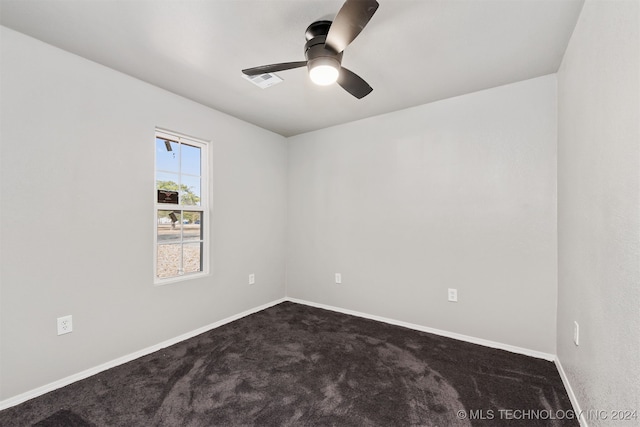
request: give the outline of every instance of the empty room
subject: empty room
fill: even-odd
[[[638,426],[640,417],[640,0],[0,0],[0,426]]]

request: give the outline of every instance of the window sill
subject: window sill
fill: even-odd
[[[205,277],[210,276],[210,272],[202,272],[198,273],[194,273],[170,278],[162,279],[154,278],[154,286],[162,286],[180,282],[182,282]]]

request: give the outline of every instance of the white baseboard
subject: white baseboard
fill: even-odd
[[[229,323],[244,317],[281,303],[287,301],[365,318],[390,324],[459,340],[551,361],[555,361],[576,413],[580,413],[578,404],[567,380],[561,365],[555,355],[465,335],[419,325],[355,311],[294,298],[284,297],[221,320],[173,338],[78,373],[53,382],[10,398],[0,401],[0,411],[75,382],[149,354]],[[588,426],[581,420],[582,427]]]
[[[464,341],[471,343],[512,352],[550,361],[556,361],[556,356],[552,354],[533,350],[493,341],[451,332],[387,318],[355,311],[294,298],[287,297],[285,300],[292,302],[324,309],[382,322],[415,330]]]
[[[6,409],[65,386],[80,380],[87,378],[96,374],[152,353],[221,326],[286,301],[286,298],[282,298],[248,310],[194,330],[154,345],[97,366],[72,375],[37,388],[10,398],[0,401],[0,410]]]
[[[582,410],[575,394],[572,388],[568,378],[558,357],[555,358],[555,363],[573,408],[574,413],[578,415],[578,420],[581,427],[588,427],[588,423]]]

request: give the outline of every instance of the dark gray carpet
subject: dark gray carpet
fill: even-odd
[[[577,420],[557,419],[572,408],[554,363],[356,317],[287,302],[283,303],[162,350],[0,412],[0,426],[409,426],[578,426]],[[465,411],[466,418],[461,419],[457,411]]]

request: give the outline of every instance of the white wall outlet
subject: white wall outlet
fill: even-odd
[[[449,288],[448,289],[448,301],[451,302],[458,302],[458,300],[457,289]]]
[[[335,283],[337,284],[341,284],[342,282],[342,277],[340,273],[336,273],[335,276]]]
[[[249,285],[254,285],[255,283],[255,274],[249,274],[249,278],[248,281]]]
[[[57,334],[60,335],[66,334],[72,332],[73,329],[72,324],[72,315],[67,315],[69,316],[65,316],[57,318]]]
[[[579,344],[579,325],[577,321],[574,321],[574,335],[573,337],[574,343],[577,347]]]

